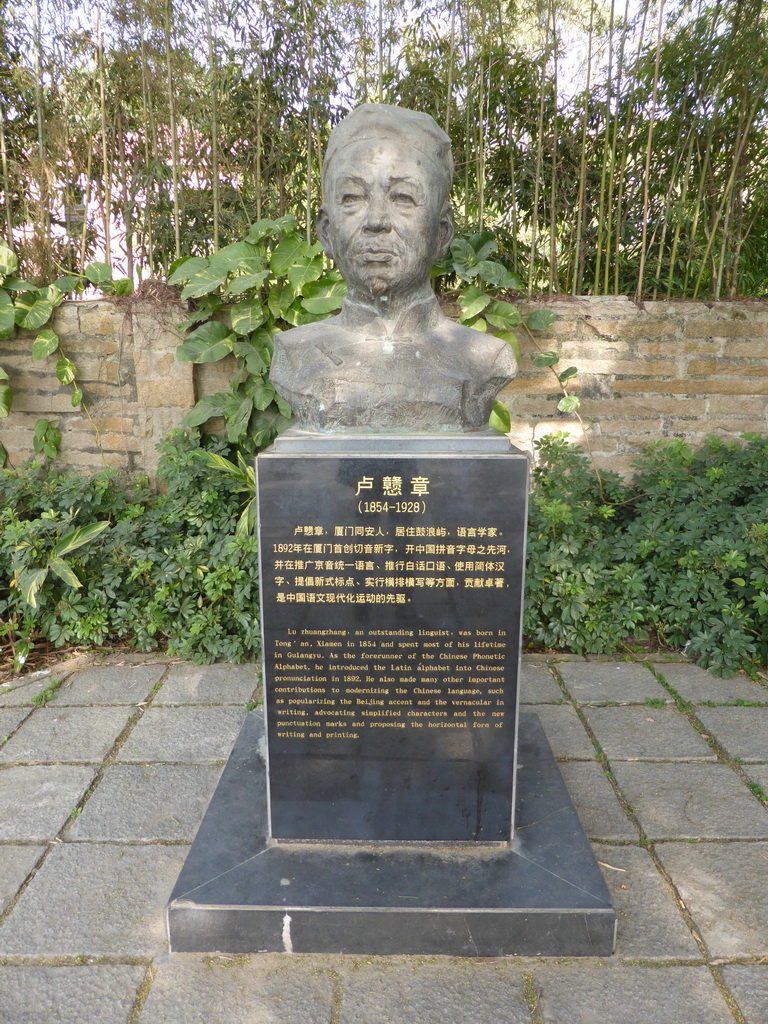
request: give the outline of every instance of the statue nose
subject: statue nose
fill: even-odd
[[[387,231],[391,229],[391,221],[387,205],[383,198],[372,197],[368,206],[365,226],[366,230],[378,232]]]

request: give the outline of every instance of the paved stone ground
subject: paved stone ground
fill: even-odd
[[[164,907],[254,692],[257,674],[253,666],[200,668],[152,658],[108,659],[98,666],[75,670],[64,664],[46,676],[0,690],[0,1024],[415,1024],[756,1024],[768,1023],[768,799],[768,685],[741,677],[723,682],[686,663],[566,660],[533,656],[524,662],[522,702],[540,715],[620,913],[617,949],[609,960],[493,959],[272,955],[236,956],[170,955],[166,946]],[[54,680],[64,680],[51,699],[44,694]]]

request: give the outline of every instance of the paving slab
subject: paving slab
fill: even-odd
[[[665,843],[657,845],[657,853],[690,911],[697,926],[713,957],[750,956],[768,957],[768,842],[755,843],[693,844]]]
[[[98,763],[104,759],[125,727],[134,709],[129,707],[68,707],[46,706],[35,711],[0,750],[0,762],[29,763],[80,762]]]
[[[412,964],[398,962],[382,965],[364,963],[345,975],[346,982],[339,1024],[445,1024],[450,1021],[465,1024],[529,1024],[529,1015],[520,976],[494,969],[493,965],[456,960],[447,964],[421,964],[416,971]]]
[[[619,786],[629,804],[633,806],[643,831],[652,839],[672,838],[681,839],[768,839],[768,812],[727,765],[715,764],[664,764],[615,761],[611,766]]]
[[[545,664],[526,664],[524,661],[521,667],[520,686],[520,703],[525,704],[552,703],[561,703],[565,700],[562,691]]]
[[[526,705],[526,711],[537,713],[556,759],[596,759],[596,751],[575,710],[569,705],[545,705]]]
[[[563,761],[558,765],[587,837],[593,839],[637,841],[638,832],[623,810],[609,781],[600,765],[596,762]]]
[[[652,666],[684,699],[697,703],[703,701],[714,701],[725,704],[741,700],[768,704],[768,688],[752,681],[745,674],[741,673],[729,679],[718,678],[698,666],[684,663],[656,663]]]
[[[61,829],[94,778],[96,768],[62,765],[20,765],[0,769],[0,839],[38,842],[53,839]]]
[[[253,698],[260,685],[260,668],[257,664],[193,666],[185,664],[171,667],[161,688],[154,700],[152,705],[183,705],[188,704],[243,705]]]
[[[192,842],[221,773],[220,767],[201,765],[121,765],[111,766],[68,833],[69,840],[147,841],[168,840]]]
[[[2,914],[44,851],[45,846],[21,845],[0,845],[0,914]]]
[[[583,712],[599,743],[609,759],[637,760],[639,759],[716,761],[716,755],[706,742],[675,707],[656,708],[632,705],[616,707],[584,707]]]
[[[59,1024],[126,1024],[146,969],[141,966],[113,965],[90,965],[86,966],[0,966],[0,1024],[38,1024],[49,1021]]]
[[[569,693],[574,700],[580,703],[643,703],[648,699],[665,698],[669,696],[646,666],[642,663],[595,662],[586,663],[570,662],[555,665],[556,670],[563,680]]]
[[[27,716],[31,713],[28,708],[4,707],[0,709],[0,746],[4,743],[9,736]]]
[[[761,786],[766,793],[768,793],[768,765],[750,764],[745,767],[745,771],[753,782]]]
[[[56,700],[58,705],[135,705],[145,700],[153,688],[162,677],[166,670],[164,665],[139,665],[132,666],[109,666],[103,665],[90,667],[74,673],[66,680],[57,693]]]
[[[701,959],[701,953],[679,910],[675,899],[648,852],[639,847],[592,845],[614,902],[618,916],[618,927],[616,955],[620,958],[655,960]]]
[[[226,761],[247,712],[245,706],[236,708],[206,707],[149,707],[137,724],[118,754],[118,762],[166,762],[199,763]]]
[[[695,966],[658,968],[650,967],[606,966],[598,964],[574,965],[567,967],[538,967],[534,969],[534,981],[539,994],[539,1002],[542,1024],[594,1024],[598,1020],[608,1024],[733,1024],[733,1018],[708,968]]]
[[[159,953],[167,948],[165,917],[166,904],[188,850],[187,846],[147,846],[60,844],[55,846],[0,929],[0,955],[99,955],[144,956]]]
[[[334,973],[312,958],[266,955],[250,957],[201,956],[190,954],[169,954],[161,958],[154,982],[137,1024],[255,1024],[327,1024],[331,1018],[334,990]]]
[[[0,707],[16,707],[21,706],[32,707],[31,700],[52,684],[53,680],[62,678],[65,672],[59,672],[58,675],[52,675],[47,673],[41,677],[18,681],[11,684],[0,684]]]
[[[757,965],[731,965],[724,967],[722,971],[726,985],[739,1006],[747,1024],[764,1024],[768,1019],[768,963]]]
[[[768,707],[746,707],[737,706],[719,708],[701,707],[697,708],[696,714],[708,731],[728,753],[733,758],[737,758],[747,762],[768,762]]]

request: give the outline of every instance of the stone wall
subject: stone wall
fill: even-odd
[[[597,464],[626,474],[641,446],[660,438],[682,438],[696,445],[712,434],[735,439],[748,430],[768,434],[768,301],[646,301],[639,307],[626,297],[581,297],[545,303],[559,318],[545,334],[535,336],[538,347],[559,352],[558,373],[574,364],[580,374],[568,383],[571,393],[580,395],[583,426],[577,418],[556,412],[560,393],[552,371],[531,366],[537,348],[524,330],[517,331],[521,349],[520,373],[503,395],[511,411],[513,440],[530,450],[534,438],[563,429],[591,451]]]
[[[154,476],[157,463],[156,443],[173,428],[196,402],[193,365],[176,361],[175,351],[180,339],[176,326],[185,315],[181,304],[164,296],[158,299],[133,299],[67,302],[55,311],[52,326],[59,336],[62,350],[77,365],[78,381],[84,395],[84,406],[74,409],[71,402],[72,387],[61,387],[55,375],[57,353],[42,361],[31,360],[30,351],[35,333],[21,332],[9,341],[0,342],[0,364],[9,374],[15,395],[11,415],[0,423],[0,439],[14,466],[33,456],[32,437],[36,420],[42,416],[55,422],[63,435],[57,464],[92,471],[109,466]]]
[[[521,373],[503,395],[512,412],[512,440],[530,449],[535,438],[562,429],[590,448],[598,465],[626,472],[644,444],[662,437],[686,439],[695,444],[712,434],[736,438],[747,430],[768,433],[768,301],[699,302],[695,301],[645,302],[640,308],[625,297],[581,297],[544,302],[559,318],[546,333],[535,336],[538,347],[559,352],[558,372],[573,364],[580,373],[570,384],[572,392],[580,395],[583,424],[556,411],[560,395],[552,372],[532,367],[535,345],[522,329],[518,334],[521,347]],[[219,364],[201,368],[176,361],[177,324],[184,317],[181,305],[163,292],[156,297],[67,303],[56,311],[53,326],[67,355],[75,362],[93,425],[83,410],[71,408],[71,388],[60,387],[54,374],[56,355],[40,364],[29,357],[33,335],[24,333],[0,344],[0,365],[9,373],[16,397],[10,418],[0,421],[0,439],[15,465],[32,455],[32,431],[39,416],[55,420],[63,433],[59,463],[92,471],[107,465],[155,474],[157,441],[180,421],[202,394],[227,388],[229,377]]]

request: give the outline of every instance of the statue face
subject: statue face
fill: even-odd
[[[360,298],[407,295],[416,291],[428,281],[432,263],[444,253],[452,237],[453,227],[449,204],[441,201],[427,157],[397,141],[386,139],[380,142],[364,141],[348,146],[336,156],[327,183],[328,196],[318,218],[318,235],[327,253],[335,259],[348,286],[350,295]]]

